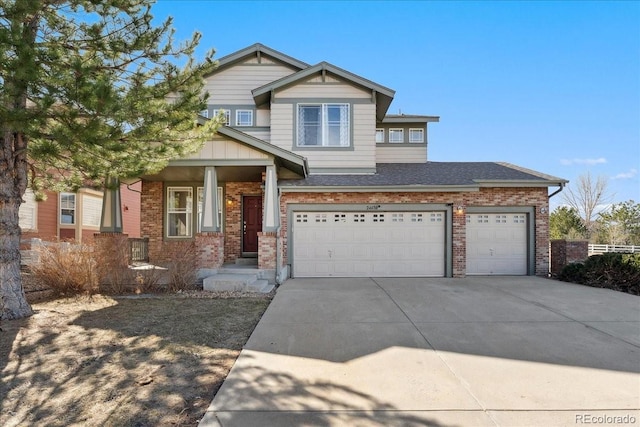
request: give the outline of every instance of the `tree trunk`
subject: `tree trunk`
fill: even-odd
[[[20,265],[20,246],[21,232],[19,226],[19,209],[21,201],[21,196],[17,196],[14,182],[10,175],[2,171],[0,175],[0,320],[15,319],[30,316],[33,312],[27,301],[22,284]]]

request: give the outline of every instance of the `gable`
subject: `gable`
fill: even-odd
[[[291,86],[275,91],[276,100],[272,99],[272,102],[277,102],[277,99],[286,98],[333,98],[337,99],[344,98],[371,99],[371,91],[370,91],[330,74],[324,75],[317,75],[305,80],[293,83]]]
[[[193,154],[185,159],[215,160],[213,159],[228,160],[264,159],[270,159],[269,155],[256,149],[224,137],[216,136],[213,140],[205,142],[199,152]]]

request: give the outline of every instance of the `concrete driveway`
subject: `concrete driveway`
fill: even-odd
[[[533,277],[471,277],[463,279],[404,278],[400,279],[292,279],[281,286],[201,422],[200,426],[391,426],[521,426],[640,425],[640,297]]]

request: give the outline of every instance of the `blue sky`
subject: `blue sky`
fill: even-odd
[[[215,47],[218,58],[258,42],[308,63],[328,62],[395,90],[396,95],[388,113],[440,115],[440,123],[429,124],[429,161],[505,161],[577,182],[578,175],[590,172],[594,177],[607,176],[614,202],[640,199],[640,2],[560,2],[490,2],[282,1],[276,2],[159,0],[151,9],[158,20],[172,15],[179,40],[188,38],[194,31],[202,32],[201,53]],[[552,198],[552,208],[562,202],[560,196]]]

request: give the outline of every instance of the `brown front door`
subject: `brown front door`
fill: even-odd
[[[258,253],[258,238],[257,233],[262,231],[262,196],[243,196],[243,247],[242,249],[243,253]]]

